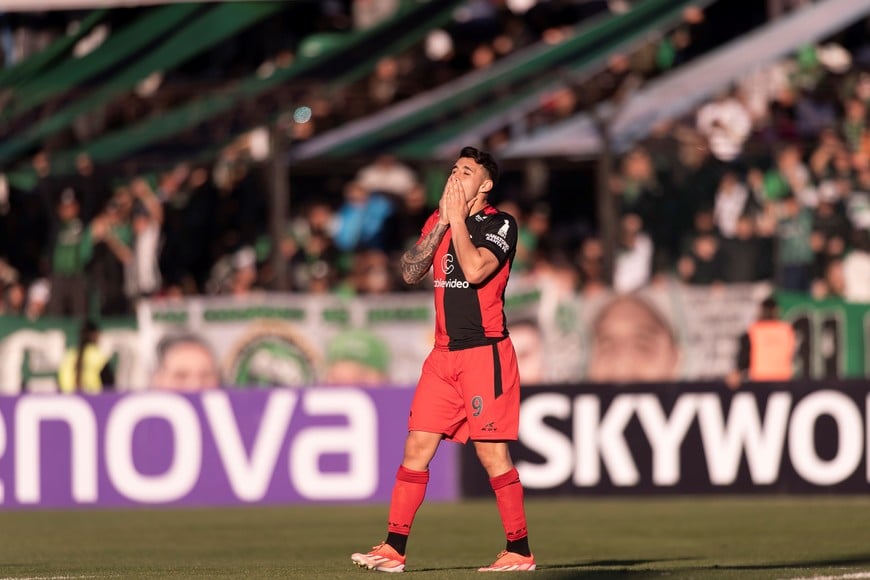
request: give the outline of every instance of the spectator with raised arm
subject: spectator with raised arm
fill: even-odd
[[[83,318],[88,315],[88,284],[86,270],[90,263],[93,255],[95,234],[93,226],[87,228],[80,218],[80,207],[75,191],[71,188],[66,188],[61,193],[56,208],[57,222],[50,247],[51,272],[49,277],[50,297],[44,313],[53,316],[68,316]],[[103,233],[98,226],[96,238]]]

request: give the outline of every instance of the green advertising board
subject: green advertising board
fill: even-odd
[[[43,318],[32,320],[22,316],[8,316],[0,316],[0,394],[16,394],[22,391],[35,392],[52,392],[56,390],[58,370],[66,348],[77,345],[80,322],[72,318]],[[134,318],[119,318],[101,320],[101,345],[110,355],[116,378],[123,382],[136,371],[140,360],[138,335]]]
[[[815,300],[803,293],[782,292],[777,294],[782,318],[790,322],[795,329],[797,338],[796,377],[817,379],[834,378],[862,378],[868,376],[865,361],[868,345],[867,335],[870,330],[870,304],[849,303],[837,298]]]

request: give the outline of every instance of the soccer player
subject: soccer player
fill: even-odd
[[[429,465],[443,439],[464,443],[471,439],[479,460],[489,476],[508,543],[495,562],[479,571],[535,570],[536,563],[528,544],[523,488],[509,453],[507,441],[517,439],[519,416],[519,377],[516,355],[508,333],[504,311],[504,293],[516,247],[517,227],[514,217],[491,206],[487,198],[498,177],[498,165],[490,154],[472,147],[464,147],[453,167],[436,210],[429,218],[416,245],[402,256],[401,267],[405,283],[417,284],[433,266],[436,320],[434,348],[424,363],[411,408],[403,460],[397,472],[390,505],[386,540],[367,553],[354,553],[351,560],[359,566],[386,572],[404,571],[406,544],[415,514],[423,501],[429,476]]]

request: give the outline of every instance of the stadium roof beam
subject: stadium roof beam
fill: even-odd
[[[188,0],[0,0],[0,11],[7,12],[31,12],[89,9],[125,7],[131,7],[149,5],[180,3],[188,3]],[[217,2],[221,0],[197,0],[198,3],[206,2]]]
[[[817,42],[870,14],[870,0],[824,0],[789,14],[681,67],[659,79],[653,81],[633,94],[609,122],[612,143],[617,154],[630,149],[633,144],[647,136],[656,124],[685,115],[748,73],[788,55],[806,43]],[[597,156],[601,150],[600,136],[595,126],[595,116],[584,112],[526,137],[515,139],[499,153],[502,158],[552,157],[587,158]],[[596,116],[608,119],[612,103],[602,103]]]
[[[291,149],[288,158],[290,162],[321,158],[365,155],[376,150],[393,152],[403,157],[429,158],[435,148],[449,140],[451,148],[465,140],[451,138],[457,133],[485,132],[487,124],[497,117],[500,123],[520,111],[534,108],[542,95],[566,82],[568,78],[603,68],[612,53],[627,49],[649,34],[656,34],[657,28],[672,26],[680,21],[684,9],[689,5],[705,6],[714,0],[644,0],[627,12],[598,17],[576,24],[570,37],[555,45],[541,40],[506,57],[490,67],[470,72],[442,85],[395,104],[379,112],[345,124],[315,137]],[[469,109],[486,109],[471,119],[464,115]],[[452,119],[447,125],[442,120],[446,118]]]

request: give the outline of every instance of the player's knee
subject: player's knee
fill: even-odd
[[[478,458],[482,466],[491,477],[499,475],[508,471],[513,467],[510,457],[507,445],[502,443],[476,443],[475,448]]]
[[[439,440],[426,437],[421,437],[411,434],[406,441],[404,456],[403,465],[412,469],[425,470],[434,456]]]

